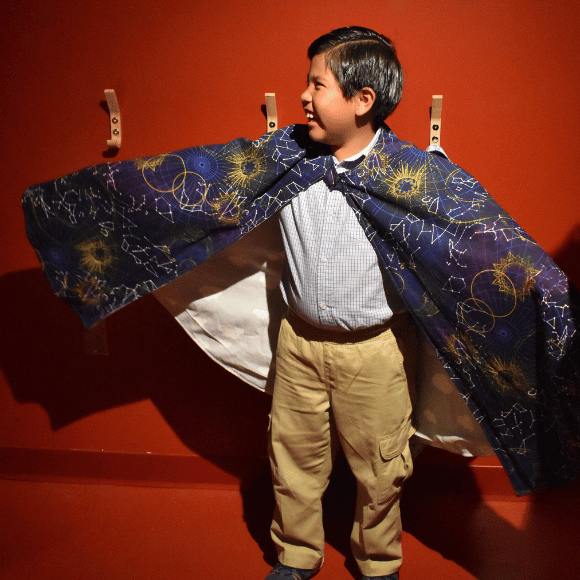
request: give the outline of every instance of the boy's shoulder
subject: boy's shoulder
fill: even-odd
[[[376,145],[371,152],[378,152],[382,151],[392,156],[398,155],[425,161],[431,158],[432,154],[425,150],[421,149],[411,142],[398,138],[396,134],[392,131],[388,125],[384,124],[380,128],[380,134],[378,139]]]
[[[423,150],[411,142],[400,139],[395,134],[386,124],[380,127],[380,134],[375,145],[368,154],[364,165],[368,168],[374,168],[375,172],[381,169],[387,169],[394,170],[400,166],[420,168],[429,165],[437,166],[444,173],[461,170],[457,165],[450,161],[441,148]]]

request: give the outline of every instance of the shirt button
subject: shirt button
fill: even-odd
[[[328,262],[327,261],[327,259],[325,258],[323,258],[320,260],[324,263]]]
[[[322,304],[321,307],[322,310],[326,310],[327,309],[327,305],[326,304]]]

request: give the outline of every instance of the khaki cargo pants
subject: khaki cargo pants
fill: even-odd
[[[351,547],[362,574],[372,576],[392,574],[400,568],[402,560],[401,542],[400,499],[403,482],[413,473],[408,441],[412,434],[411,415],[412,407],[402,353],[393,331],[400,337],[409,323],[406,315],[395,315],[391,325],[378,329],[349,333],[319,331],[290,314],[282,323],[276,358],[276,378],[273,394],[269,450],[276,503],[271,532],[281,563],[297,568],[314,569],[322,564],[324,545],[321,498],[327,487],[334,458],[340,444],[357,482],[357,500],[355,518],[351,536]]]

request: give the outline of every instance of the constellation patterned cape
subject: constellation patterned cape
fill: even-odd
[[[290,126],[252,141],[240,138],[227,144],[193,148],[145,159],[98,165],[28,189],[23,198],[27,231],[54,292],[72,306],[88,327],[139,297],[171,281],[256,227],[314,182],[321,179],[344,193],[386,271],[427,340],[434,348],[504,466],[518,495],[559,485],[576,477],[580,469],[580,350],[577,294],[548,255],[506,214],[475,179],[451,162],[401,141],[385,126],[374,149],[359,166],[337,177],[327,150],[309,140],[305,126]]]

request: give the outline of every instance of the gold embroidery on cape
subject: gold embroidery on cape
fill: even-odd
[[[98,305],[105,297],[101,286],[101,282],[96,277],[92,277],[88,280],[81,280],[72,290],[84,304],[91,305]]]
[[[499,263],[494,263],[494,279],[493,284],[499,287],[500,292],[506,293],[513,296],[518,300],[524,300],[533,288],[535,281],[535,276],[542,271],[534,269],[532,264],[524,259],[509,252],[507,258],[502,258]],[[523,272],[524,280],[516,286],[513,275],[510,277],[509,273],[516,271],[519,277]]]
[[[416,169],[412,168],[407,164],[402,164],[400,168],[395,170],[385,178],[389,188],[388,192],[395,197],[409,200],[416,198],[420,199],[424,188],[425,170],[425,166],[423,165]]]
[[[526,389],[526,383],[524,374],[519,366],[514,360],[504,361],[498,357],[494,357],[481,362],[483,370],[492,377],[494,381],[499,387],[502,393],[515,393],[524,394],[531,396]]]
[[[155,171],[157,167],[161,165],[164,161],[167,156],[167,154],[157,156],[153,157],[147,159],[143,158],[136,159],[134,162],[138,169],[142,171],[146,169],[150,170]]]
[[[105,270],[113,262],[113,256],[110,247],[101,240],[94,239],[84,241],[76,246],[76,249],[81,253],[80,262],[88,272],[95,272],[102,274]]]
[[[231,224],[238,224],[242,215],[243,205],[242,200],[237,196],[236,192],[222,193],[219,198],[214,201],[207,201],[217,214],[222,223]]]
[[[249,147],[239,152],[227,157],[227,161],[231,163],[234,167],[228,172],[228,177],[231,181],[234,188],[240,188],[245,189],[262,176],[265,171],[265,162],[264,157],[259,147]]]

